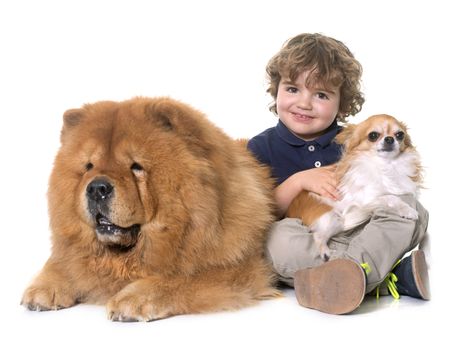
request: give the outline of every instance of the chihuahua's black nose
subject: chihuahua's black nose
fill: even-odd
[[[384,139],[385,143],[390,145],[394,143],[394,138],[390,136],[386,136],[388,137],[384,137],[386,138]]]
[[[86,191],[86,194],[89,199],[97,202],[106,201],[110,198],[113,191],[113,187],[106,178],[97,178],[88,184]]]

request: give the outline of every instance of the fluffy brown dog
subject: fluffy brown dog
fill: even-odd
[[[211,123],[199,112],[179,102],[166,98],[153,99],[137,98],[123,102],[100,102],[65,112],[60,146],[49,183],[49,207],[52,235],[52,253],[42,270],[23,295],[22,304],[32,310],[53,310],[69,307],[81,302],[105,304],[110,320],[152,320],[178,314],[207,312],[239,308],[278,294],[273,287],[273,275],[263,253],[267,230],[272,221],[272,184],[267,170],[259,166],[243,146],[228,137]]]

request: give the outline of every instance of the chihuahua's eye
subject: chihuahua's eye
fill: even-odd
[[[374,131],[368,134],[368,140],[372,142],[375,142],[379,137],[379,133]]]
[[[402,141],[403,140],[405,136],[404,132],[400,131],[396,133],[395,136],[398,141]]]
[[[134,171],[143,171],[143,167],[138,163],[134,162],[131,166],[131,170]]]
[[[89,170],[93,169],[94,165],[93,164],[89,162],[90,163],[87,163],[85,167],[86,171],[91,171]]]

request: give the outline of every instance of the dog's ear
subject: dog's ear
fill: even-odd
[[[79,108],[80,109],[70,109],[66,111],[63,115],[63,120],[65,128],[66,127],[70,127],[78,125],[83,117],[83,110]]]
[[[336,143],[344,145],[346,148],[346,145],[351,137],[355,128],[355,125],[353,124],[348,124],[346,125],[345,125],[339,134],[335,137],[335,141]]]
[[[150,118],[155,125],[166,131],[174,131],[181,135],[196,135],[201,133],[201,129],[198,125],[198,120],[194,116],[198,113],[189,106],[167,97],[161,97],[146,105],[145,112]]]
[[[150,117],[151,121],[165,131],[169,131],[173,130],[176,123],[177,115],[178,113],[169,99],[159,99],[154,103],[150,103],[146,105],[145,109],[145,113]]]
[[[80,124],[84,116],[84,110],[79,108],[80,109],[70,109],[64,112],[63,117],[63,126],[61,132],[61,143],[65,137],[68,130]]]
[[[209,154],[212,146],[204,132],[205,128],[204,126],[205,120],[203,114],[188,105],[166,97],[167,98],[159,98],[148,104],[145,109],[145,113],[150,117],[152,123],[159,128],[167,132],[174,133],[185,140],[189,145],[191,150],[202,156]]]
[[[404,122],[398,121],[398,123],[400,127],[405,134],[405,137],[403,142],[406,148],[407,147],[414,147],[412,143],[411,139],[408,132],[408,127]]]

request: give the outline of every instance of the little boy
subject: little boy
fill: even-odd
[[[279,216],[283,216],[292,201],[301,190],[307,190],[335,200],[339,199],[333,164],[339,160],[342,151],[341,146],[332,140],[343,128],[337,124],[359,112],[364,102],[360,87],[362,67],[345,45],[338,40],[318,34],[301,34],[286,42],[282,49],[270,60],[266,68],[269,81],[268,91],[275,101],[269,109],[279,117],[278,124],[251,139],[248,144],[249,149],[259,161],[269,166],[276,181],[275,195]],[[370,221],[355,229],[331,238],[329,245],[335,253],[326,264],[318,254],[311,232],[298,219],[286,218],[276,222],[271,230],[267,247],[267,254],[282,282],[295,287],[298,302],[303,306],[334,314],[349,313],[358,307],[366,294],[375,290],[383,292],[387,290],[396,298],[401,294],[423,299],[429,299],[428,277],[426,263],[422,251],[413,251],[410,255],[398,262],[401,257],[419,244],[426,233],[428,214],[412,195],[401,198],[419,211],[419,219],[415,221],[402,218],[385,208],[375,211]]]

